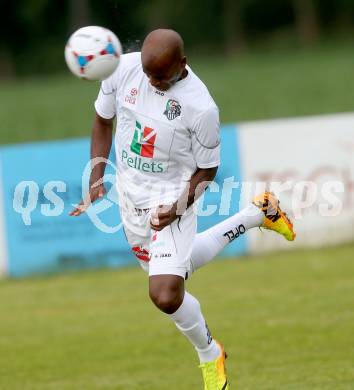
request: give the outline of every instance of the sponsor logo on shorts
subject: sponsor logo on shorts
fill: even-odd
[[[135,246],[137,247],[132,247],[132,251],[133,251],[135,256],[140,260],[147,262],[151,261],[150,260],[150,255],[148,251],[142,247],[140,246]]]
[[[138,217],[139,216],[145,215],[149,213],[151,209],[149,208],[139,209],[141,208],[134,208],[135,213]]]
[[[166,108],[164,112],[163,113],[167,118],[168,120],[172,120],[181,115],[181,106],[178,101],[171,99],[169,99],[166,104]]]
[[[231,242],[236,239],[241,235],[245,233],[246,229],[244,225],[242,224],[237,227],[236,226],[233,230],[227,231],[227,232],[223,234],[223,236],[228,238],[229,242]]]
[[[171,253],[157,253],[152,256],[156,259],[160,258],[158,259],[165,259],[173,257]],[[158,246],[163,246],[161,245],[155,245],[154,248],[156,248]]]

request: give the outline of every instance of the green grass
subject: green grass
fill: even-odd
[[[354,67],[353,47],[350,43],[340,45],[326,45],[306,50],[259,50],[236,57],[210,57],[202,59],[191,60],[192,67],[208,86],[221,110],[222,123],[268,118],[352,111],[354,98],[354,79],[351,74]],[[98,83],[82,82],[68,75],[45,78],[36,78],[0,84],[0,143],[8,143],[81,136],[89,135],[93,113],[93,104],[98,88]]]
[[[190,390],[201,389],[201,379],[193,349],[166,316],[159,313],[149,301],[147,294],[147,278],[139,268],[116,271],[100,271],[65,275],[41,279],[13,280],[0,282],[0,388],[8,390],[47,389],[69,390],[89,389]],[[354,347],[353,340],[354,318],[354,244],[336,248],[273,254],[239,261],[215,262],[194,275],[188,283],[188,289],[199,298],[214,335],[226,345],[229,356],[228,367],[232,389],[298,390],[302,389],[335,390],[354,389]]]

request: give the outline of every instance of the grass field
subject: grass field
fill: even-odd
[[[128,269],[121,271],[99,271],[44,278],[1,282],[0,287],[0,390],[55,389],[59,390],[98,389],[194,390],[201,389],[201,379],[194,351],[169,320],[152,306],[147,297],[147,278],[141,269]],[[337,390],[354,388],[354,347],[353,340],[354,318],[354,244],[335,248],[274,254],[238,261],[215,262],[197,273],[188,283],[189,290],[199,298],[214,335],[225,343],[229,354],[228,366],[232,389]]]
[[[238,58],[212,57],[197,60],[191,59],[191,65],[201,78],[205,81],[221,110],[222,123],[257,119],[349,111],[353,111],[354,91],[354,79],[352,75],[354,60],[352,44],[335,44],[304,50],[281,50],[258,51],[246,54]],[[63,76],[36,78],[0,84],[0,144],[89,135],[93,114],[93,104],[99,85],[95,83],[79,81],[67,74]]]

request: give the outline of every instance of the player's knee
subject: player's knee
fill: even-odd
[[[176,292],[167,290],[157,291],[153,290],[155,289],[150,289],[149,293],[152,301],[156,306],[158,308],[162,311],[167,314],[171,314],[175,312],[179,307],[182,303],[183,298]]]

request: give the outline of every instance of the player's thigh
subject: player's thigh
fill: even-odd
[[[162,230],[153,232],[150,247],[149,275],[176,275],[186,279],[191,267],[190,260],[193,242],[196,234],[196,217],[192,208],[187,210],[185,214],[176,220],[171,224]]]

